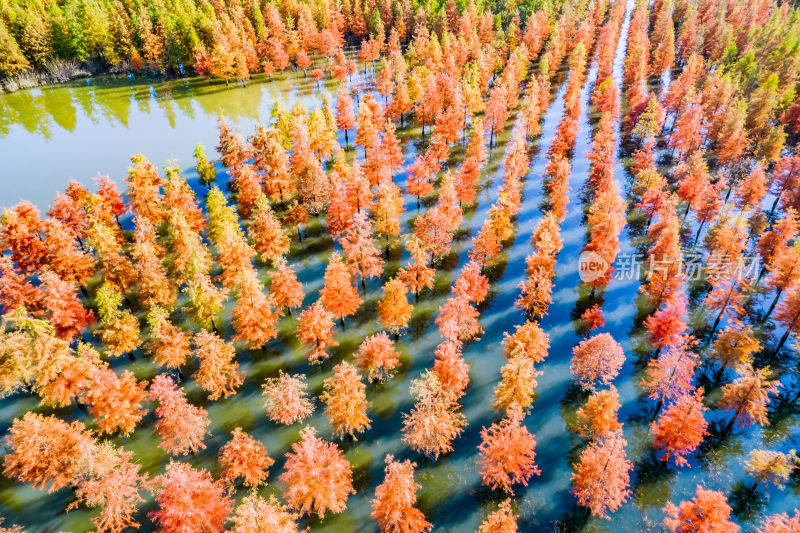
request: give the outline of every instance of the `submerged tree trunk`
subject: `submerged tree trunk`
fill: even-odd
[[[763,320],[767,320],[770,316],[775,308],[781,296],[783,288],[778,288],[777,292],[774,299],[773,299],[772,303],[764,317]]]

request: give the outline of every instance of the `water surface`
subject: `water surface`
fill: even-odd
[[[602,296],[607,331],[624,345],[628,360],[614,384],[620,390],[629,458],[636,463],[630,500],[609,520],[589,519],[570,493],[570,468],[584,444],[568,427],[586,397],[572,387],[569,375],[570,350],[580,340],[573,317],[587,302],[588,291],[579,285],[575,259],[585,243],[583,188],[590,170],[585,155],[591,149],[592,127],[588,102],[597,69],[592,65],[581,94],[582,116],[575,149],[568,216],[562,225],[563,251],[559,254],[552,306],[541,324],[550,336],[550,356],[540,367],[538,397],[525,422],[537,440],[537,462],[543,474],[518,490],[513,504],[521,515],[521,531],[659,531],[664,503],[693,497],[697,483],[755,504],[755,511],[740,523],[748,530],[760,512],[787,512],[799,503],[795,487],[744,494],[742,459],[753,446],[785,450],[797,447],[798,431],[794,416],[765,431],[755,427],[691,457],[692,467],[677,470],[654,461],[647,431],[653,404],[641,396],[640,331],[637,325],[638,280],[614,280]],[[300,101],[310,108],[321,103],[314,80],[292,71],[271,80],[259,76],[243,87],[197,79],[151,80],[105,77],[0,96],[0,154],[4,163],[0,189],[0,205],[10,206],[24,197],[44,209],[71,178],[87,184],[99,171],[121,182],[132,153],[143,153],[160,167],[174,158],[199,192],[191,154],[196,143],[202,142],[210,155],[217,142],[216,117],[221,113],[248,135],[257,121],[267,123],[274,100]],[[542,214],[544,156],[563,113],[563,86],[555,85],[553,101],[542,120],[543,134],[531,148],[532,162],[524,187],[524,202],[503,262],[491,271],[492,289],[487,303],[481,306],[484,335],[464,349],[472,383],[462,401],[469,425],[451,455],[432,463],[412,452],[401,440],[402,414],[410,410],[409,382],[433,364],[433,352],[440,339],[433,321],[467,255],[472,235],[476,235],[497,195],[503,173],[502,158],[513,118],[490,155],[476,207],[467,211],[452,255],[439,267],[435,288],[420,295],[408,333],[398,342],[404,364],[399,374],[385,385],[369,385],[372,427],[357,440],[340,443],[354,468],[356,493],[343,514],[307,521],[313,531],[378,531],[369,517],[375,486],[382,481],[385,453],[418,462],[419,505],[438,532],[471,532],[505,497],[481,486],[477,463],[481,428],[499,419],[490,404],[504,358],[499,348],[502,335],[525,321],[522,313],[513,306],[530,248],[529,236]],[[260,399],[260,383],[280,370],[306,373],[316,395],[337,361],[350,358],[364,337],[381,329],[374,315],[381,282],[369,281],[365,304],[337,335],[332,359],[311,368],[294,335],[295,319],[283,318],[280,336],[262,350],[239,350],[238,361],[248,377],[238,395],[213,403],[194,387],[188,389],[191,400],[207,408],[212,422],[204,451],[184,460],[218,473],[217,452],[237,425],[263,441],[275,461],[264,494],[280,490],[275,482],[283,467],[283,456],[303,426],[280,427],[267,420]],[[69,489],[50,494],[0,478],[0,514],[32,533],[66,530],[75,533],[90,530],[92,512],[81,508],[66,515],[63,510],[73,499]],[[304,241],[293,245],[290,258],[304,284],[307,305],[316,300],[325,265],[334,247],[319,219],[311,222]],[[113,440],[133,452],[145,471],[157,475],[169,459],[157,446],[152,412],[130,437]],[[0,401],[0,429],[4,433],[13,419],[38,406],[35,398],[19,395]],[[407,164],[425,147],[417,127],[400,130]],[[137,361],[114,360],[115,371],[130,367],[140,379],[150,379],[160,370],[141,356]],[[318,402],[316,413],[309,421],[328,439],[331,429]],[[619,80],[624,54],[628,12],[615,65],[615,78]],[[391,275],[408,259],[396,249],[385,269]],[[624,231],[621,251],[634,251],[639,233]],[[630,184],[620,159],[614,167],[620,187],[626,191]],[[418,214],[415,198],[405,197],[406,225]],[[79,410],[57,410],[61,417],[84,419]],[[462,150],[457,146],[449,166],[458,166]],[[323,89],[333,96],[338,85],[328,80]],[[728,413],[709,412],[713,420],[727,419]],[[394,179],[403,188],[406,177],[401,171]],[[149,500],[141,515],[154,508]]]

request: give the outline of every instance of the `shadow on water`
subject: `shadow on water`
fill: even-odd
[[[690,460],[694,468],[676,468],[656,458],[647,435],[654,406],[639,390],[640,373],[653,353],[642,332],[642,320],[651,312],[636,283],[616,280],[593,297],[579,282],[574,262],[586,239],[580,193],[589,171],[584,155],[590,149],[592,124],[584,115],[576,148],[568,217],[563,226],[564,249],[559,255],[551,311],[540,323],[550,337],[549,357],[540,367],[537,399],[525,422],[537,439],[536,461],[543,473],[516,491],[513,506],[521,514],[520,531],[645,531],[660,522],[663,503],[692,497],[698,483],[729,493],[741,520],[750,520],[761,512],[782,512],[796,505],[796,498],[773,498],[750,511],[736,500],[737,480],[745,478],[741,462],[752,447],[786,448],[797,439],[796,410],[792,405],[772,412],[769,432],[754,428],[721,435],[730,413],[713,413],[712,435]],[[463,350],[472,382],[463,403],[468,426],[454,444],[455,452],[434,462],[413,453],[402,440],[402,415],[413,406],[408,384],[433,363],[433,353],[440,339],[433,320],[467,258],[468,249],[499,193],[508,130],[497,139],[481,181],[477,206],[467,209],[451,253],[438,261],[434,287],[409,300],[415,306],[407,332],[397,343],[402,367],[389,383],[367,385],[372,427],[355,440],[339,441],[353,467],[356,489],[344,514],[302,520],[315,531],[378,531],[369,516],[375,487],[383,480],[384,456],[389,453],[418,463],[419,505],[439,531],[471,532],[506,496],[481,487],[478,460],[479,431],[499,418],[490,405],[504,359],[501,347],[502,335],[525,321],[522,313],[514,307],[518,283],[525,278],[525,256],[531,252],[530,235],[542,214],[544,156],[563,112],[563,85],[553,83],[553,94],[524,184],[524,202],[514,226],[515,236],[504,244],[503,261],[486,269],[492,284],[489,296],[479,309],[486,333]],[[217,142],[216,115],[222,112],[248,135],[257,120],[268,122],[271,105],[279,97],[311,107],[320,104],[314,85],[299,72],[286,72],[271,80],[257,78],[244,87],[209,84],[203,80],[147,80],[93,79],[89,85],[74,84],[0,96],[0,154],[46,152],[53,157],[31,158],[23,165],[5,156],[7,174],[19,178],[1,183],[0,197],[9,202],[25,196],[44,208],[71,177],[85,182],[100,169],[120,182],[132,153],[143,152],[158,166],[177,156],[191,184],[198,185],[190,153],[199,140],[210,154]],[[280,320],[279,337],[258,350],[238,349],[238,362],[248,375],[238,394],[214,403],[192,383],[187,390],[191,401],[208,409],[211,423],[206,449],[183,460],[218,474],[217,453],[238,425],[263,442],[276,462],[260,495],[279,493],[284,457],[304,424],[282,427],[266,419],[260,394],[261,384],[280,370],[307,375],[310,389],[318,395],[336,363],[350,359],[365,336],[381,330],[375,312],[382,284],[409,260],[402,246],[393,245],[382,278],[369,280],[365,304],[338,329],[330,360],[312,366],[295,335],[298,310]],[[615,383],[621,399],[620,419],[625,421],[629,459],[635,463],[631,500],[609,519],[591,518],[570,493],[571,467],[586,444],[573,432],[576,410],[586,401],[587,393],[573,384],[568,370],[573,346],[584,337],[575,322],[594,303],[602,303],[607,323],[603,328],[623,344],[628,359]],[[88,530],[93,512],[80,508],[67,514],[62,511],[73,497],[67,489],[50,495],[0,478],[0,514],[32,533],[66,530],[80,533]],[[290,257],[306,290],[305,307],[316,300],[327,260],[335,245],[318,218],[303,228],[303,242],[294,237]],[[112,439],[134,453],[143,470],[158,475],[169,458],[159,447],[151,412],[131,437]],[[0,403],[0,429],[6,430],[14,418],[38,406],[34,398],[19,394]],[[407,163],[426,148],[430,137],[420,138],[413,126],[399,131]],[[133,363],[122,358],[111,363],[116,371],[130,367],[140,379],[150,379],[160,370],[139,355]],[[435,196],[424,199],[418,212],[416,198],[405,195],[402,228],[413,228],[413,218],[435,202]],[[623,237],[623,251],[641,250],[644,221],[634,220]],[[314,415],[308,421],[325,438],[332,438],[331,428],[318,399]],[[76,408],[57,411],[62,418],[88,420]],[[794,365],[788,349],[770,364]],[[700,302],[708,287],[698,286],[693,294],[693,306]],[[464,151],[459,147],[449,161],[455,169]],[[155,505],[148,500],[139,514],[141,520]],[[404,189],[406,176],[398,172],[395,183]],[[325,91],[334,95],[337,87],[326,79]],[[582,92],[582,108],[587,109],[588,85]],[[350,148],[348,155],[363,158],[363,150]],[[229,321],[219,325],[230,335]],[[184,370],[188,380],[193,369],[191,365]]]

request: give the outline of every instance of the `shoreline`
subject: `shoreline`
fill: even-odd
[[[112,65],[98,57],[82,61],[72,60],[51,62],[42,69],[33,69],[13,76],[0,79],[0,94],[9,94],[17,91],[50,85],[55,85],[79,79],[109,74],[119,74],[133,72],[128,62]]]

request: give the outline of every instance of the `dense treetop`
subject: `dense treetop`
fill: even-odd
[[[269,118],[246,136],[220,116],[217,158],[195,149],[199,185],[193,189],[173,164],[160,171],[142,154],[133,155],[123,189],[101,176],[96,193],[73,181],[44,214],[25,201],[0,214],[0,397],[23,397],[41,405],[15,418],[5,437],[4,477],[47,491],[75,491],[70,507],[99,508],[93,522],[99,531],[120,532],[148,521],[161,531],[293,531],[346,510],[350,497],[365,489],[345,443],[370,437],[383,412],[370,401],[375,390],[396,379],[407,364],[399,351],[427,299],[443,293],[437,311],[422,318],[437,339],[426,369],[411,377],[409,404],[397,418],[405,454],[434,462],[465,445],[464,399],[473,391],[465,350],[487,330],[481,316],[500,283],[521,216],[535,218],[523,279],[513,292],[519,325],[508,325],[497,350],[505,359],[494,382],[493,421],[476,431],[475,464],[487,493],[498,500],[479,531],[517,532],[520,507],[512,496],[548,473],[530,411],[535,408],[537,380],[547,369],[551,338],[542,321],[550,313],[565,220],[576,212],[583,216],[584,251],[615,267],[625,236],[648,261],[640,279],[632,346],[608,332],[604,293],[615,281],[612,267],[582,281],[572,324],[582,339],[571,348],[568,425],[571,498],[586,520],[608,518],[632,498],[642,466],[629,458],[631,433],[663,470],[696,468],[702,452],[794,409],[799,398],[793,341],[800,330],[798,105],[795,92],[800,66],[796,10],[764,0],[734,4],[715,0],[504,5],[382,3],[95,3],[2,4],[0,66],[7,75],[60,59],[96,57],[133,67],[191,65],[199,73],[245,81],[251,72],[314,68],[312,77],[338,79],[339,91],[313,109],[276,102]],[[381,456],[370,516],[382,531],[428,532],[433,526],[417,501],[416,460]],[[243,427],[234,427],[216,456],[208,457],[209,406],[230,401],[253,383],[263,395],[264,422],[277,432],[291,425],[294,437],[274,473],[277,455]],[[663,525],[673,531],[737,531],[726,493],[699,486],[683,501],[663,502]],[[744,471],[752,492],[779,490],[797,474],[794,451],[749,449]],[[279,336],[297,344],[310,368],[331,370],[316,389],[307,375],[274,365],[265,376],[247,372],[241,358],[277,345]],[[320,290],[307,295],[296,252],[312,226],[327,235]],[[543,117],[558,93],[564,108],[549,146],[543,151],[543,191],[525,190]],[[170,457],[156,472],[143,473],[129,443],[152,421],[159,447]],[[592,126],[587,178],[578,195],[571,191],[579,127]],[[620,375],[634,365],[640,413],[621,417]],[[373,313],[375,329],[351,347],[340,346],[345,329],[363,313]],[[497,186],[473,235],[462,231],[465,215],[486,199],[481,186],[496,178]],[[408,121],[422,130],[421,148],[407,162],[400,138]],[[763,516],[761,531],[792,531],[798,515]],[[356,65],[342,49],[349,38],[371,83],[357,86],[350,80]],[[760,252],[764,270],[753,277],[736,268],[753,251]],[[464,262],[442,288],[442,273],[463,241]],[[330,421],[330,437],[307,422],[317,409]],[[536,196],[542,213],[523,213],[525,194]],[[487,153],[503,139],[501,165],[491,165]],[[689,276],[686,251],[697,254],[696,277]],[[123,361],[147,359],[154,374]],[[613,61],[622,42],[624,64]]]

